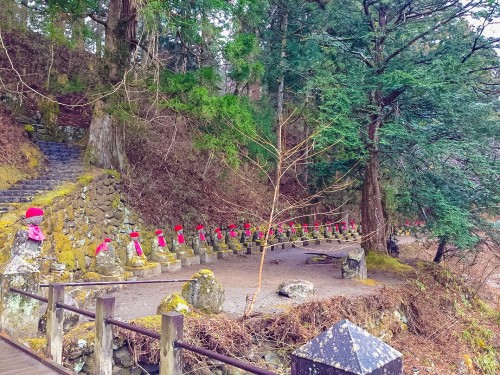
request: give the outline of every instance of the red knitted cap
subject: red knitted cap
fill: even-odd
[[[111,242],[111,239],[110,238],[106,238],[105,237],[104,242],[109,242],[107,243]]]
[[[221,232],[221,229],[219,228],[215,228],[215,230],[213,231],[217,232]]]
[[[229,229],[233,229],[237,227],[236,226],[235,224],[229,224],[228,227]]]
[[[135,238],[139,237],[139,232],[131,232],[130,235],[131,238]]]
[[[247,229],[251,227],[250,223],[245,223],[244,226],[245,229]]]
[[[176,225],[174,228],[174,229],[176,232],[181,230],[183,229],[182,225]]]
[[[197,226],[196,229],[197,230],[203,229],[204,227],[205,226],[201,224]]]
[[[44,211],[40,208],[34,207],[30,207],[26,212],[25,217],[28,218],[36,216],[42,216],[44,215]]]
[[[160,235],[161,234],[162,236],[163,232],[161,229],[159,229],[155,231],[155,232],[156,235]]]

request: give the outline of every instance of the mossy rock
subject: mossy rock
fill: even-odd
[[[174,311],[180,313],[184,315],[188,315],[191,311],[188,302],[178,293],[173,293],[162,299],[160,304],[157,309],[157,314],[161,315],[165,313]]]
[[[206,313],[221,313],[223,309],[223,305],[225,297],[225,292],[221,284],[217,280],[211,270],[203,269],[191,277],[191,281],[185,283],[182,289],[182,296],[194,307]]]
[[[87,282],[98,281],[102,278],[101,277],[98,273],[94,272],[88,272],[84,274],[82,278],[83,278],[83,280]]]

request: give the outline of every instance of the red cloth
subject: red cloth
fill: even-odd
[[[135,245],[136,252],[138,256],[142,256],[143,254],[143,253],[140,243],[136,240],[132,241],[134,242],[134,247]]]
[[[178,240],[179,244],[184,244],[185,242],[185,240],[183,234],[178,234]]]
[[[237,237],[237,233],[238,232],[234,231],[235,230],[231,228],[230,233],[229,231],[230,237]]]
[[[246,231],[245,229],[245,235],[247,236],[251,236],[251,232],[248,228]]]
[[[339,231],[339,224],[337,223],[335,223],[335,231]]]
[[[102,251],[106,251],[108,250],[108,246],[107,242],[105,242],[101,243],[96,249],[95,254],[96,255],[100,254],[98,253]]]
[[[199,239],[202,241],[206,241],[206,238],[202,232],[200,232],[199,235]]]
[[[261,231],[259,231],[259,233],[258,238],[261,239],[264,237],[264,233]]]
[[[39,227],[40,226],[34,225],[29,225],[28,228],[28,238],[32,240],[38,241],[42,241],[45,240],[45,236]]]
[[[223,237],[221,231],[219,231],[221,230],[217,231],[217,237],[220,241]]]
[[[32,207],[28,209],[25,214],[25,217],[28,218],[36,216],[42,216],[44,215],[44,211],[40,208],[34,207]]]
[[[158,242],[158,246],[161,247],[165,247],[166,245],[165,238],[162,236],[158,236],[157,238]]]

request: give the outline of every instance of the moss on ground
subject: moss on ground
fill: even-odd
[[[367,268],[370,270],[379,270],[388,272],[403,273],[408,272],[414,269],[410,266],[402,263],[396,258],[391,257],[385,254],[377,252],[369,252],[366,258]]]

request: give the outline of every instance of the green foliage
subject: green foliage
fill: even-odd
[[[264,66],[258,59],[260,54],[260,50],[257,38],[251,34],[242,33],[237,35],[234,41],[227,43],[224,52],[225,57],[231,64],[231,70],[228,75],[237,82],[254,82],[261,78],[264,72]]]
[[[240,153],[239,146],[249,147],[254,155],[265,155],[265,148],[261,147],[260,137],[270,138],[270,114],[260,116],[260,122],[255,106],[247,98],[229,94],[220,95],[215,92],[214,87],[219,78],[211,68],[205,68],[184,74],[175,74],[169,71],[163,71],[160,89],[169,95],[169,99],[165,100],[162,105],[169,108],[196,116],[201,122],[199,128],[201,132],[195,144],[201,149],[213,150],[225,156],[229,164],[235,167],[240,163]]]
[[[468,344],[476,354],[476,356],[473,360],[482,373],[487,375],[492,374],[490,375],[496,374],[500,367],[497,357],[497,354],[492,342],[494,335],[493,331],[485,327],[480,325],[477,321],[473,321],[463,333],[462,337]]]

